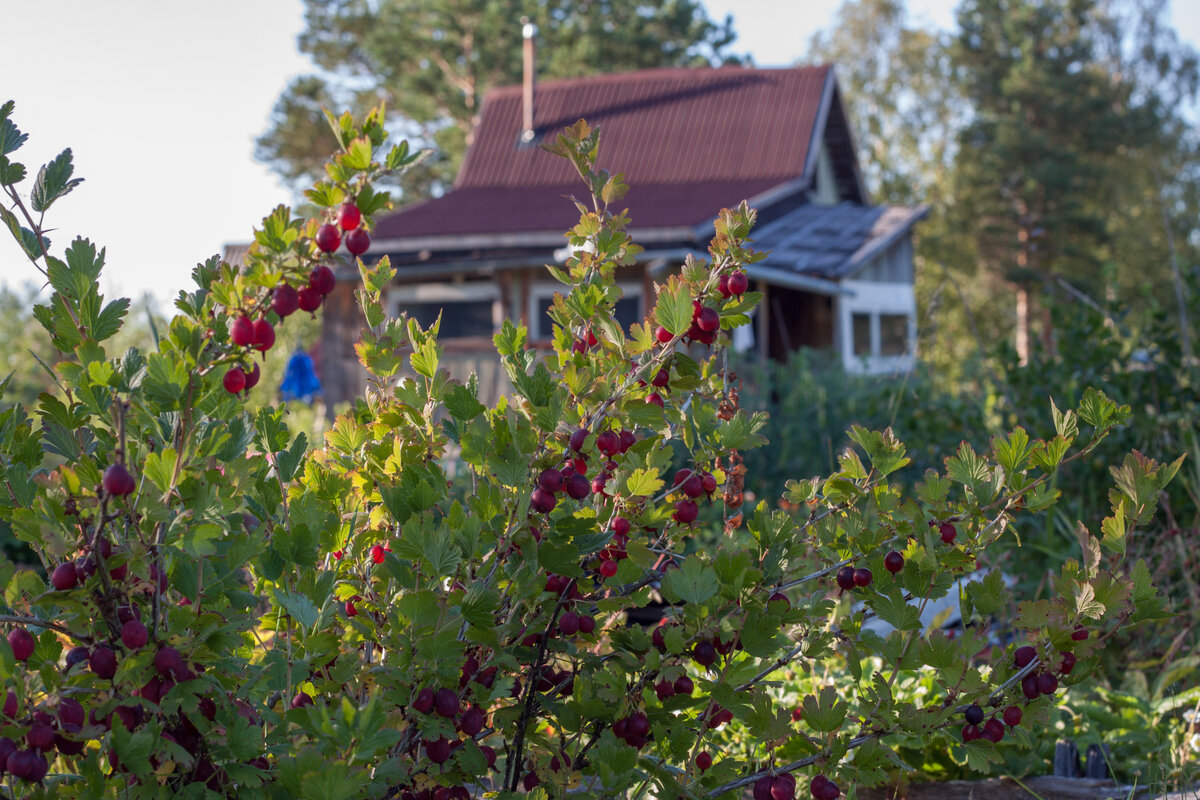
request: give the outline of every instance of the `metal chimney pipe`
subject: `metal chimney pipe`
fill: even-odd
[[[536,72],[535,49],[535,39],[537,32],[537,27],[526,18],[522,18],[524,66],[523,77],[523,114],[521,142],[531,142],[535,136],[534,127],[534,109]]]

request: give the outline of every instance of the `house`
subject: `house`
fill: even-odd
[[[442,312],[443,363],[459,378],[478,372],[481,393],[493,397],[507,387],[490,339],[505,317],[522,320],[532,342],[548,344],[551,332],[547,309],[559,288],[543,265],[564,260],[564,232],[578,221],[578,210],[565,198],[582,195],[584,186],[567,161],[537,147],[582,117],[601,130],[600,165],[623,173],[631,189],[618,206],[629,208],[632,236],[646,249],[638,265],[617,276],[624,293],[615,315],[625,325],[642,320],[653,302],[653,282],[680,265],[687,253],[705,254],[717,211],[745,200],[759,212],[754,245],[772,255],[746,270],[754,288],[764,293],[750,340],[736,343],[775,360],[800,347],[829,349],[853,372],[908,370],[915,357],[916,326],[911,236],[925,209],[871,205],[864,187],[844,106],[831,66],[784,69],[670,68],[547,82],[495,89],[486,94],[472,143],[453,187],[442,196],[409,206],[379,219],[367,258],[388,255],[398,274],[390,291],[391,307],[429,325]],[[345,267],[324,311],[321,373],[330,405],[357,396],[365,381],[352,347],[362,321],[353,297],[357,274]]]

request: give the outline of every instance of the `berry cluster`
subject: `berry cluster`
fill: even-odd
[[[164,701],[178,683],[197,680],[205,669],[200,665],[188,664],[179,651],[166,643],[156,646],[152,662],[155,671],[145,684],[130,691],[113,682],[121,658],[131,658],[150,643],[150,631],[140,619],[140,607],[133,603],[116,608],[117,621],[121,624],[118,641],[69,648],[64,655],[61,667],[65,674],[86,670],[105,683],[103,693],[80,695],[84,702],[101,704],[114,696],[120,704],[102,716],[94,706],[89,710],[73,695],[50,696],[23,714],[17,693],[7,689],[2,710],[4,727],[21,731],[17,739],[0,736],[0,776],[6,771],[15,778],[32,783],[43,780],[54,751],[65,757],[81,756],[93,738],[111,730],[114,713],[130,732],[153,719],[162,730],[163,739],[177,744],[197,756],[190,778],[217,792],[227,783],[227,778],[205,753],[200,716],[210,724],[216,719],[217,705],[210,695],[201,695],[194,712],[166,713]],[[29,631],[19,626],[8,633],[7,640],[17,660],[25,663],[33,656],[37,641]],[[90,570],[70,562],[78,581],[83,582],[97,571],[94,562]],[[109,755],[109,766],[116,772],[124,772],[114,749]],[[265,759],[256,758],[247,765],[263,770],[269,768]],[[56,589],[63,592],[76,587],[60,581]],[[145,595],[143,587],[131,587],[130,595]],[[113,579],[118,582],[124,578],[124,565]],[[250,714],[248,707],[238,706],[238,713]],[[66,574],[61,564],[55,574]]]
[[[325,253],[332,254],[338,250],[344,240],[347,251],[353,256],[357,257],[366,253],[370,246],[371,241],[369,233],[361,226],[362,216],[358,207],[352,203],[346,203],[340,209],[337,216],[336,224],[326,223],[319,227],[314,238],[318,249]]]
[[[774,775],[768,775],[758,779],[753,786],[752,797],[756,800],[791,800],[795,797],[796,783],[795,777],[791,773],[785,772]]]
[[[1020,724],[1023,716],[1021,708],[1016,705],[1009,705],[998,715],[993,714],[989,719],[980,705],[973,704],[964,711],[965,724],[960,733],[963,743],[980,739],[996,743],[1004,739],[1005,727],[1014,728]],[[1021,691],[1026,701],[1033,701],[1044,695],[1054,695],[1059,687],[1058,675],[1066,676],[1072,672],[1077,661],[1076,655],[1068,651],[1059,651],[1060,660],[1054,668],[1041,668],[1029,673],[1021,680]],[[1031,645],[1022,645],[1013,652],[1013,666],[1019,670],[1024,669],[1034,662],[1038,655],[1037,649]],[[1088,637],[1087,629],[1078,625],[1072,635],[1073,641],[1082,641]]]
[[[332,269],[326,264],[317,264],[309,272],[306,283],[298,288],[287,280],[271,291],[268,307],[280,322],[299,310],[315,314],[336,285],[336,278]],[[230,342],[235,348],[257,351],[264,354],[272,348],[276,340],[275,329],[264,308],[256,318],[252,318],[252,313],[240,313],[229,326]],[[360,210],[352,203],[345,203],[338,211],[340,229],[351,232],[346,237],[347,249],[355,256],[365,253],[370,241],[369,235],[360,225],[362,218]],[[258,364],[248,360],[228,368],[222,379],[224,389],[232,395],[247,392],[260,382],[261,373]],[[318,250],[327,253],[335,252],[342,239],[338,227],[326,223],[318,229],[315,239]],[[242,356],[251,354],[243,351]]]

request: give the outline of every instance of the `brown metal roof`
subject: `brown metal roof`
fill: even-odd
[[[568,197],[588,202],[585,187],[581,183],[561,186],[517,187],[476,187],[453,190],[442,197],[415,205],[380,220],[375,234],[378,241],[401,238],[520,232],[552,232],[560,234],[578,223],[579,213]],[[714,217],[721,208],[732,207],[776,185],[778,181],[761,179],[752,181],[711,181],[688,184],[635,184],[621,201],[613,204],[613,211],[629,209],[632,229],[690,227]]]
[[[634,229],[704,224],[723,207],[735,205],[775,186],[804,176],[830,70],[825,66],[782,69],[709,68],[705,69],[669,68],[538,83],[535,104],[536,137],[533,143],[521,144],[522,102],[520,86],[496,88],[485,95],[480,122],[453,189],[441,198],[410,206],[380,220],[376,238],[562,230],[574,224],[578,215],[564,195],[584,196],[584,186],[567,161],[535,145],[553,140],[564,128],[581,118],[602,129],[599,166],[623,173],[632,190],[617,206],[630,209]]]
[[[704,69],[670,68],[547,82],[537,84],[534,117],[538,142],[552,141],[563,128],[583,118],[602,131],[599,166],[623,172],[631,185],[777,179],[781,181],[802,176],[826,81],[828,66],[781,69],[712,68]],[[454,188],[510,186],[562,186],[579,182],[568,162],[532,146],[519,146],[522,114],[521,86],[496,88],[485,95],[479,127]]]

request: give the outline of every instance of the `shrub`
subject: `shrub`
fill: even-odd
[[[1025,731],[1045,720],[1062,687],[1087,676],[1098,644],[1122,625],[1160,612],[1143,564],[1123,576],[1109,564],[1177,468],[1130,456],[1098,538],[1080,529],[1080,557],[1061,565],[1052,596],[1021,606],[1020,641],[982,657],[980,629],[953,639],[926,628],[919,615],[1004,534],[1015,509],[1048,509],[1058,498],[1048,484],[1061,464],[1087,456],[1130,412],[1094,390],[1084,393],[1077,411],[1054,412],[1056,435],[1042,442],[1016,429],[980,454],[967,444],[908,494],[887,479],[907,461],[894,435],[855,429],[831,476],[788,484],[793,513],[743,505],[743,451],[761,445],[765,416],[740,409],[723,356],[727,330],[746,323],[757,295],[731,291],[743,266],[761,258],[746,246],[755,215],[745,205],[719,215],[708,260],[690,260],[659,289],[652,318],[626,332],[614,321],[614,270],[640,253],[609,206],[625,193],[621,177],[596,169],[599,135],[580,121],[551,148],[576,166],[590,194],[568,239],[576,254],[554,273],[565,289],[554,301],[554,351],[542,359],[511,322],[494,339],[515,391],[490,409],[440,369],[436,330],[384,315],[383,294],[395,274],[386,260],[358,264],[365,326],[357,353],[374,378],[364,398],[313,448],[270,406],[248,415],[244,397],[291,301],[272,303],[290,285],[301,308],[316,306],[339,245],[359,255],[386,200],[371,181],[414,160],[403,144],[386,151],[381,117],[330,119],[343,149],[307,197],[324,212],[302,221],[281,206],[264,220],[241,272],[214,259],[198,266],[156,351],[110,355],[103,344],[119,329],[127,303],[97,294],[103,252],[78,238],[56,257],[36,218],[73,185],[69,151],[40,171],[26,204],[16,189],[25,171],[8,157],[23,139],[10,120],[12,103],[2,107],[0,181],[15,207],[4,220],[55,291],[35,315],[66,359],[55,366],[61,392],[0,413],[1,507],[51,577],[0,565],[7,644],[0,645],[7,769],[19,797],[443,798],[515,794],[668,797],[790,796],[799,789],[821,798],[882,781],[892,766],[891,737],[938,737],[980,768],[995,760],[1006,707],[1020,707]],[[964,613],[981,623],[1010,599],[995,573],[963,589]],[[845,664],[802,698],[781,698],[775,678],[783,668],[820,672],[825,664]],[[665,623],[651,630],[623,624],[626,612],[660,597],[669,603]],[[910,700],[893,691],[902,670],[930,673],[932,694]],[[720,543],[684,556],[696,524],[722,527]],[[454,450],[469,468],[469,485],[449,481],[444,459]]]

